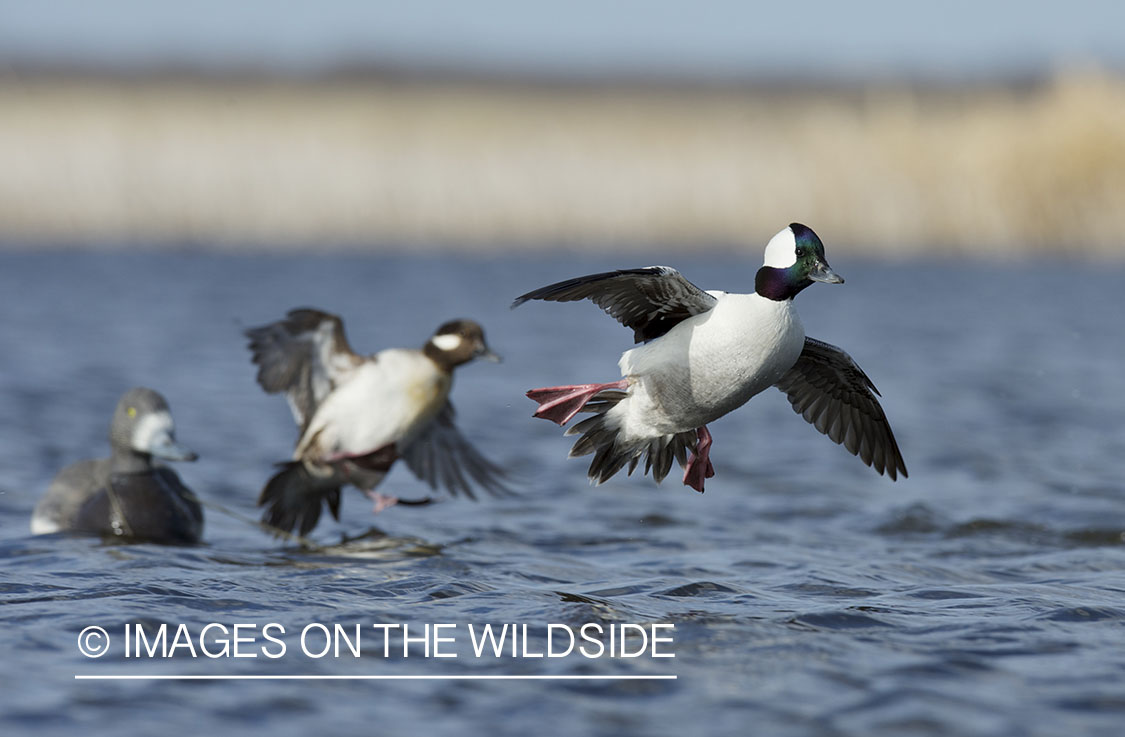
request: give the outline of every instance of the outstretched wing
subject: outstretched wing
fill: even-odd
[[[453,494],[463,494],[475,500],[474,485],[496,495],[503,495],[511,493],[503,480],[505,474],[503,470],[479,453],[459,431],[454,423],[454,410],[452,404],[447,401],[434,420],[425,431],[412,441],[402,453],[402,458],[413,473],[436,490],[440,486]]]
[[[538,300],[562,302],[590,299],[610,315],[627,327],[633,329],[635,342],[648,341],[663,335],[683,319],[711,310],[717,300],[687,280],[675,269],[665,266],[651,266],[637,269],[620,270],[578,277],[546,286],[518,297],[513,303],[513,308],[530,300]]]
[[[882,475],[885,471],[894,481],[899,473],[908,476],[905,464],[885,414],[876,397],[879,393],[869,378],[847,353],[836,347],[807,337],[802,353],[794,365],[775,385],[786,394],[795,411],[833,441],[843,446]]]
[[[342,322],[338,316],[309,308],[291,310],[284,320],[246,330],[253,363],[259,366],[257,381],[267,393],[285,393],[295,420],[303,433],[319,405],[364,359],[353,352],[346,338]]]

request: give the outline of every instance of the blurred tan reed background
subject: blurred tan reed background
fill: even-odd
[[[412,247],[508,249],[552,247],[757,246],[792,219],[810,223],[827,241],[860,252],[896,255],[1076,253],[1084,257],[1125,256],[1125,80],[1089,70],[1069,73],[1033,85],[930,89],[890,84],[839,88],[717,88],[555,85],[348,79],[306,81],[30,76],[0,79],[0,241],[10,246],[161,243],[269,248]]]

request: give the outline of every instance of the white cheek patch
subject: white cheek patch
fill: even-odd
[[[440,350],[444,352],[451,352],[456,350],[463,344],[463,338],[455,334],[440,334],[431,337],[431,343]]]
[[[166,410],[144,415],[135,425],[132,436],[132,448],[137,451],[147,453],[155,445],[156,441],[170,438],[174,432],[174,424],[170,414]]]
[[[795,253],[796,245],[795,238],[791,229],[787,227],[775,235],[766,246],[764,257],[764,265],[777,268],[789,268],[797,262]]]

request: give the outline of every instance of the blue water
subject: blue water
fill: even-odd
[[[0,732],[11,734],[191,735],[212,733],[404,735],[531,734],[1119,735],[1125,720],[1125,292],[1121,265],[854,262],[839,249],[828,256],[847,284],[809,288],[798,300],[807,333],[846,348],[876,382],[910,468],[910,479],[892,484],[814,431],[772,390],[713,426],[715,476],[702,496],[674,482],[622,476],[592,489],[556,426],[531,418],[527,387],[616,378],[616,358],[631,336],[590,304],[531,304],[509,312],[512,296],[559,278],[615,267],[671,262],[704,288],[747,290],[757,259],[664,254],[642,259],[560,255],[535,259],[430,257],[63,253],[0,255],[0,561]],[[202,457],[177,469],[202,498],[248,518],[272,463],[287,458],[296,434],[284,401],[259,392],[240,331],[311,304],[343,315],[356,350],[419,344],[447,317],[476,317],[505,363],[468,365],[453,388],[461,426],[517,479],[518,497],[392,509],[376,517],[358,492],[345,495],[341,522],[322,521],[313,550],[274,540],[238,518],[208,508],[204,546],[182,549],[27,534],[30,510],[62,464],[104,452],[107,421],[121,392],[144,383],[166,394],[181,438]],[[546,624],[674,624],[672,658],[476,658],[466,628],[487,623],[528,624],[530,652],[544,650]],[[254,658],[125,657],[123,633],[140,622],[153,636],[161,624],[198,634],[208,623],[255,625]],[[676,680],[521,680],[89,681],[74,675],[676,675]],[[386,659],[373,623],[453,624],[452,658],[425,657],[419,643]],[[364,627],[361,656],[305,657],[297,635],[310,622]],[[77,651],[78,633],[90,624],[105,627],[112,642],[107,656],[89,660]],[[284,627],[285,656],[265,657],[259,630],[270,622]],[[382,490],[421,497],[427,489],[398,467]]]

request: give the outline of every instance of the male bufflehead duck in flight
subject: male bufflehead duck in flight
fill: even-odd
[[[588,477],[599,485],[627,465],[630,474],[644,456],[645,468],[659,482],[667,475],[675,458],[684,469],[683,483],[701,492],[714,471],[709,456],[712,439],[706,425],[742,405],[771,385],[786,393],[794,409],[819,430],[882,474],[907,476],[906,467],[871,380],[843,350],[807,336],[793,306],[794,297],[814,282],[838,284],[844,281],[826,264],[823,243],[810,228],[795,222],[770,239],[751,294],[702,291],[670,266],[654,266],[588,275],[552,284],[516,298],[513,308],[530,300],[563,302],[589,299],[632,331],[637,347],[625,352],[618,363],[624,378],[615,382],[531,389],[526,395],[540,404],[534,415],[564,425],[582,411],[594,414],[568,429],[566,435],[580,435],[569,455],[594,454]]]

